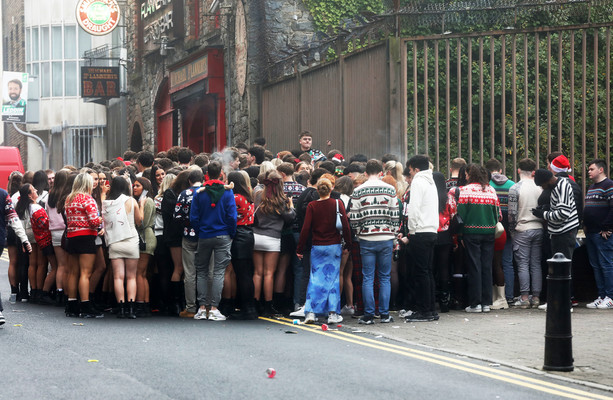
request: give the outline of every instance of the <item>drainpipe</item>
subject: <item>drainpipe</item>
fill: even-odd
[[[47,159],[47,148],[45,144],[41,138],[35,135],[28,132],[24,131],[17,127],[16,123],[13,122],[13,126],[20,134],[38,141],[41,147],[43,155],[42,160],[42,168],[40,169],[45,169],[45,163]]]

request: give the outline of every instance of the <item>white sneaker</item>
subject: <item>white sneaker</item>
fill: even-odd
[[[414,312],[410,310],[401,309],[399,312],[399,317],[401,318],[405,318],[411,316]]]
[[[16,295],[15,293],[11,293],[9,300],[9,303],[12,304],[16,304]]]
[[[311,324],[315,322],[317,320],[314,313],[313,312],[309,312],[308,314],[307,312],[304,322],[304,324]]]
[[[292,317],[305,317],[305,306],[301,306],[303,307],[297,308],[299,309],[289,314]]]
[[[225,321],[226,319],[226,317],[217,309],[209,311],[208,320],[215,321]]]
[[[195,314],[193,318],[196,320],[206,320],[207,318],[207,313],[206,309],[198,309],[197,313]]]
[[[473,307],[469,306],[465,308],[465,311],[468,313],[481,313],[482,311],[482,307],[479,303],[479,305]]]
[[[329,315],[328,320],[328,324],[337,324],[343,321],[343,317],[340,315],[334,312],[331,312]]]
[[[345,305],[341,310],[341,315],[346,315],[353,316],[355,313],[355,309],[353,306]]]
[[[592,302],[587,304],[586,307],[590,309],[594,309],[598,308],[598,307],[603,301],[604,300],[600,297],[597,298],[597,299]]]
[[[543,303],[545,304],[540,304],[538,307],[539,310],[542,310],[547,311],[547,303]]]
[[[5,318],[3,314],[2,313],[1,311],[0,313],[0,325],[3,325],[5,322]]]
[[[487,305],[484,305],[482,308],[482,312],[485,313],[487,313],[491,311],[491,306]]]
[[[602,301],[597,307],[599,309],[613,309],[613,300],[607,296]]]

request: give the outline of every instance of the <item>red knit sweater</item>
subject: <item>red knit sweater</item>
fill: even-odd
[[[71,203],[66,205],[67,229],[67,237],[71,237],[91,235],[98,235],[98,228],[103,220],[98,214],[97,205],[95,201],[90,195],[82,194],[78,194]]]
[[[343,236],[346,246],[351,246],[351,232],[344,205],[342,201],[330,198],[326,200],[313,201],[308,204],[304,223],[301,232],[299,242],[297,246],[297,253],[302,254],[309,238],[312,238],[312,244],[322,246],[341,243],[341,235],[336,228],[336,202],[338,201],[343,229]]]
[[[52,243],[51,234],[49,228],[49,221],[48,216],[46,212],[40,205],[36,204],[32,204],[30,207],[30,222],[34,235],[36,242],[40,248],[44,248],[50,246]]]

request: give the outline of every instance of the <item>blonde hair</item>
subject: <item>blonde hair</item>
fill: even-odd
[[[237,172],[239,172],[243,177],[246,183],[250,196],[253,198],[253,190],[249,174],[245,171],[244,170],[236,171]]]
[[[275,168],[276,168],[283,163],[282,159],[276,158],[271,161],[271,162]]]
[[[82,172],[77,175],[72,186],[72,190],[66,200],[65,204],[67,205],[71,203],[78,194],[84,194],[91,195],[93,187],[93,179],[89,173]]]
[[[264,174],[270,171],[275,170],[276,170],[276,168],[272,162],[268,161],[264,161],[260,166],[260,169],[259,174]]]
[[[358,175],[357,175],[353,182],[355,188],[361,185],[368,180],[368,176],[367,178],[366,174],[363,173]]]
[[[403,168],[401,163],[393,160],[386,162],[384,170],[386,174],[388,174],[395,179],[396,184],[395,184],[398,197],[400,198],[407,191],[408,185],[405,180],[403,174]]]
[[[176,177],[176,175],[171,173],[167,173],[169,174],[166,174],[161,183],[158,192],[158,196],[162,196],[164,192],[171,187],[173,182]]]
[[[333,186],[331,181],[327,178],[322,176],[317,182],[316,186],[318,194],[322,197],[327,196],[331,193]]]

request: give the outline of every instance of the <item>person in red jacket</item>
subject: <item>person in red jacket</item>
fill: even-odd
[[[66,249],[69,255],[68,301],[66,307],[66,315],[71,317],[78,316],[85,318],[102,318],[104,314],[93,308],[89,300],[90,289],[89,280],[93,271],[96,254],[95,237],[103,232],[98,230],[102,220],[98,213],[97,205],[91,194],[93,186],[93,178],[88,173],[81,173],[76,177],[72,187],[72,191],[66,199],[65,208],[67,223],[67,238]],[[80,310],[77,301],[77,281],[78,283],[78,291],[81,301]]]

